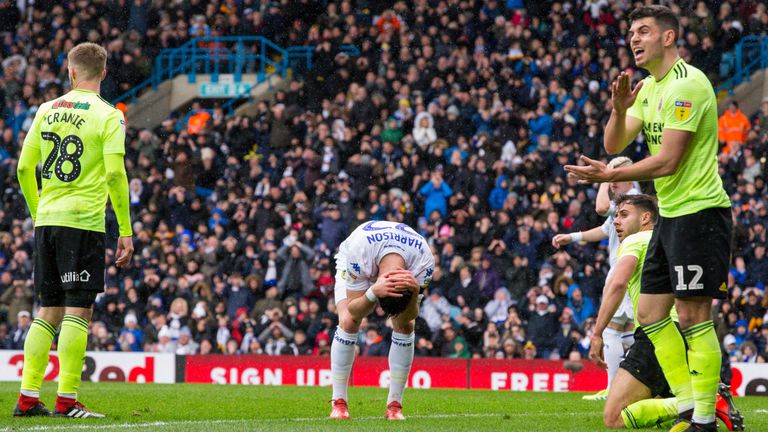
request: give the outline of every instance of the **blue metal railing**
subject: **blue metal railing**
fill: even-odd
[[[189,83],[196,83],[197,74],[209,74],[213,83],[219,82],[220,74],[232,74],[236,83],[241,82],[243,73],[257,73],[257,84],[276,74],[287,78],[290,69],[295,77],[311,69],[315,46],[301,46],[284,49],[270,40],[261,36],[232,36],[230,37],[210,37],[194,38],[177,48],[164,49],[155,59],[151,76],[113,101],[131,103],[150,86],[155,91],[162,82],[187,73]],[[359,49],[353,45],[342,45],[339,50],[351,56],[359,56]],[[234,96],[233,104],[249,94],[252,86],[248,86],[248,91]]]
[[[753,73],[757,70],[768,68],[768,36],[746,36],[737,43],[733,52],[735,65],[733,75],[717,87],[716,94],[726,91],[732,96],[734,88],[743,82],[748,81]]]

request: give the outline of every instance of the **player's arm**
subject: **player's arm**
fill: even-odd
[[[379,298],[388,297],[403,297],[402,292],[406,289],[412,289],[414,285],[416,292],[412,297],[418,297],[418,285],[411,273],[406,270],[396,270],[379,276],[376,282],[365,291],[347,290],[348,298],[348,310],[355,321],[359,322],[373,311]]]
[[[638,135],[642,128],[643,124],[642,120],[627,114],[627,111],[621,112],[613,109],[605,128],[604,137],[604,148],[609,155],[613,155],[622,152],[633,139]]]
[[[103,132],[104,147],[103,156],[108,192],[119,226],[119,236],[117,248],[116,264],[120,267],[126,266],[130,260],[133,253],[132,232],[130,217],[130,201],[128,181],[124,163],[125,141],[124,121],[120,112],[116,110],[106,119]]]
[[[404,321],[409,321],[414,320],[419,316],[420,293],[423,288],[427,288],[431,281],[428,277],[425,281],[423,285],[420,285],[417,279],[410,272],[404,273],[398,276],[400,281],[399,285],[411,291],[412,295],[408,304],[405,309],[401,314]],[[419,280],[423,280],[420,274]]]
[[[675,174],[684,156],[688,146],[694,134],[690,131],[678,130],[665,127],[662,133],[662,145],[660,150],[657,154],[644,159],[630,166],[622,167],[611,169],[610,181],[639,181],[652,180],[656,178],[669,176]]]
[[[582,166],[570,165],[565,166],[566,171],[579,178],[582,183],[603,182],[642,181],[652,180],[656,178],[669,176],[675,174],[684,156],[693,135],[691,131],[679,130],[665,127],[662,133],[662,140],[663,144],[658,154],[646,158],[630,166],[610,168],[603,162],[591,159],[581,155],[580,160],[586,164]]]
[[[20,187],[30,212],[33,221],[36,221],[39,200],[38,189],[38,185],[36,177],[36,168],[42,157],[40,142],[41,138],[40,125],[41,120],[47,112],[42,106],[36,114],[31,126],[25,137],[17,165],[17,176]]]
[[[583,241],[590,242],[594,242],[601,241],[608,238],[608,237],[603,231],[601,227],[596,227],[587,231],[562,234],[558,234],[553,237],[552,242],[553,247],[557,248],[575,242]]]
[[[598,214],[603,217],[607,216],[611,209],[611,201],[609,192],[610,184],[606,182],[600,184],[597,195],[595,209]]]
[[[602,162],[589,159],[583,156],[579,159],[587,165],[583,166],[567,165],[565,169],[585,182],[643,181],[671,175],[676,173],[694,133],[713,100],[711,88],[707,88],[695,80],[676,80],[665,90],[661,119],[664,125],[661,138],[662,144],[658,153],[630,166],[610,169]],[[626,105],[631,107],[626,113],[631,117],[642,119],[642,110],[636,105]],[[625,99],[617,98],[614,92],[614,110],[627,103]],[[610,129],[609,125],[606,129],[606,138]],[[634,102],[636,95],[628,98]],[[610,152],[606,145],[606,150]]]
[[[36,175],[36,167],[40,160],[40,150],[29,145],[25,143],[22,147],[17,167],[17,174],[20,187],[30,212],[31,217],[35,222],[39,203],[38,186]]]
[[[632,89],[630,89],[630,77],[626,72],[622,72],[612,84],[612,100],[613,108],[609,119],[606,125],[604,133],[604,148],[608,154],[615,154],[624,150],[627,146],[637,135],[641,131],[643,124],[642,115],[639,107],[632,108],[643,85],[643,81],[641,81]]]
[[[126,171],[124,165],[123,156],[118,154],[104,155],[108,192],[119,226],[119,236],[116,255],[116,266],[123,267],[129,263],[133,253],[132,234],[132,229],[130,220],[129,199],[129,190]]]
[[[618,309],[626,293],[629,281],[638,262],[638,257],[631,255],[625,255],[620,258],[615,267],[611,277],[608,281],[604,290],[603,297],[594,329],[594,333],[591,338],[590,351],[590,356],[600,367],[605,367],[605,363],[602,357],[602,335],[615,313]]]

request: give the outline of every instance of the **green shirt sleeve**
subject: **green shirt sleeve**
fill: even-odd
[[[104,155],[111,154],[125,154],[125,123],[122,112],[116,109],[107,117],[102,131],[103,153]]]
[[[622,242],[617,255],[619,259],[625,256],[631,256],[635,257],[639,259],[643,253],[644,243],[640,237],[636,235],[631,235]]]
[[[119,233],[120,237],[128,237],[132,236],[132,230],[130,218],[129,195],[129,188],[122,154],[106,154],[104,158],[107,180],[107,185],[111,202],[116,215],[119,227]]]
[[[36,220],[39,200],[38,184],[36,177],[36,166],[41,161],[40,130],[40,122],[47,110],[40,109],[37,113],[28,132],[26,134],[17,166],[17,175],[20,187],[30,212],[33,221]]]
[[[694,132],[698,129],[702,117],[709,109],[711,88],[704,88],[699,81],[691,79],[679,79],[672,82],[667,86],[664,97],[662,117],[665,129],[670,129]]]
[[[40,150],[32,145],[28,145],[26,138],[22,148],[17,167],[17,174],[20,187],[30,212],[33,221],[36,220],[39,200],[38,189],[38,185],[36,177],[36,167],[40,159]]]

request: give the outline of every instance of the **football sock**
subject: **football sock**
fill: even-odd
[[[52,325],[40,318],[35,318],[31,325],[24,343],[24,361],[19,402],[20,408],[24,411],[37,402],[43,379],[49,360],[49,353],[56,331]]]
[[[604,358],[608,368],[608,381],[607,388],[610,388],[611,383],[617,372],[619,367],[619,365],[624,356],[624,351],[621,334],[617,329],[606,328],[602,335],[604,342],[603,352]]]
[[[677,418],[678,416],[677,398],[667,398],[665,399],[647,399],[636,402],[623,409],[621,413],[622,418],[627,429],[639,429],[652,427],[666,423]]]
[[[694,405],[693,421],[700,424],[707,424],[715,421],[715,405],[720,375],[721,361],[721,351],[713,322],[709,320],[690,327],[683,331],[688,345],[688,362],[693,392]]]
[[[350,372],[354,361],[355,351],[355,345],[357,338],[356,334],[347,333],[338,326],[331,346],[331,358],[332,380],[333,393],[332,400],[341,399],[347,400],[347,389]]]
[[[396,401],[402,403],[403,392],[407,382],[414,355],[414,347],[415,333],[405,334],[393,332],[391,346],[388,358],[390,374],[390,383],[387,404]]]
[[[60,363],[60,372],[58,390],[58,395],[69,399],[76,400],[81,378],[88,336],[88,323],[84,318],[74,315],[67,314],[63,317],[58,346],[58,350]]]
[[[657,359],[673,394],[678,398],[678,412],[682,413],[693,408],[694,404],[693,393],[686,355],[686,347],[682,335],[670,317],[666,317],[665,319],[647,326],[643,326],[643,330],[652,342]]]

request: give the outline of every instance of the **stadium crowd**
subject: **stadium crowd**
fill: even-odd
[[[67,3],[39,1],[21,11],[15,2],[0,2],[0,31],[3,35],[0,136],[0,346],[21,350],[34,306],[31,283],[33,227],[15,177],[15,158],[38,105],[67,91],[65,52],[83,39],[105,44],[110,54],[103,96],[111,99],[146,78],[154,55],[198,35],[262,34],[282,45],[316,45],[315,67],[268,101],[259,102],[254,117],[226,117],[219,107],[201,131],[175,130],[177,112],[152,131],[128,128],[126,155],[137,254],[129,269],[118,271],[109,252],[105,293],[97,300],[88,349],[190,353],[328,355],[337,320],[333,300],[335,249],[356,226],[369,219],[403,221],[429,239],[437,265],[417,322],[417,356],[519,358],[585,358],[607,270],[606,244],[573,244],[556,251],[549,242],[556,233],[590,229],[603,221],[593,209],[597,188],[568,179],[562,167],[580,154],[604,158],[601,132],[610,110],[609,84],[621,69],[634,69],[626,38],[628,1],[423,0],[404,2],[282,0],[270,2],[251,0],[152,2],[145,0],[80,0]],[[721,173],[733,203],[735,231],[728,299],[713,307],[724,350],[733,361],[765,362],[768,357],[768,272],[765,162],[768,149],[768,100],[740,132],[722,136]],[[766,33],[768,18],[764,2],[732,1],[680,1],[672,6],[682,17],[681,53],[687,61],[709,73],[714,82],[731,71],[731,50],[742,35]],[[359,341],[361,355],[386,356],[391,329],[380,307],[363,325]],[[624,152],[635,161],[644,156],[646,146],[639,139]],[[107,215],[108,244],[115,244],[118,229],[112,212]],[[336,52],[341,43],[360,47],[358,58]],[[720,123],[736,119],[738,105]]]

